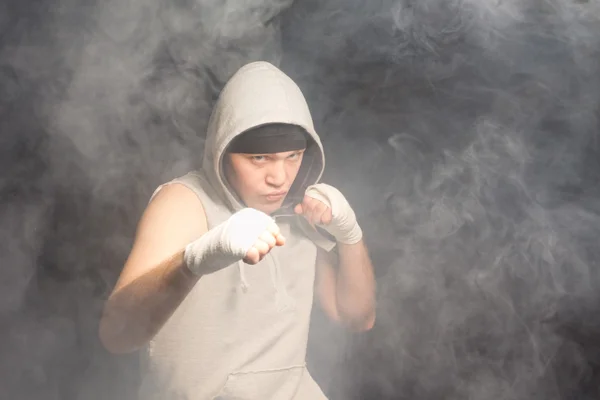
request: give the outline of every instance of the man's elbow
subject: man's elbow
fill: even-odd
[[[98,332],[99,339],[105,349],[112,354],[119,355],[131,353],[139,349],[142,345],[135,344],[125,340],[123,333],[119,333],[120,330],[116,329],[114,323],[112,323],[105,317],[103,317],[100,322]]]
[[[376,317],[376,313],[374,309],[364,312],[359,313],[353,312],[340,313],[340,320],[350,329],[355,332],[364,332],[368,331],[372,329],[375,323]]]
[[[365,332],[370,330],[374,327],[376,316],[375,311],[359,319],[356,319],[351,325],[352,330],[356,332]]]
[[[103,346],[109,353],[116,354],[125,354],[129,352],[127,348],[120,343],[116,338],[114,334],[110,329],[105,322],[101,322],[98,331],[98,336],[100,341]]]
[[[372,329],[374,326],[376,318],[376,312],[372,311],[368,316],[367,318],[363,319],[363,321],[358,325],[356,329],[360,332],[368,331]]]

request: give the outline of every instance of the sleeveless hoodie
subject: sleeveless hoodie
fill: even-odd
[[[251,128],[270,123],[285,123],[299,125],[310,135],[312,142],[305,153],[300,171],[281,209],[272,214],[286,239],[285,246],[275,248],[257,265],[247,265],[241,261],[226,268],[202,277],[163,327],[142,352],[142,380],[139,398],[151,400],[204,400],[225,399],[248,400],[317,400],[326,398],[307,370],[305,361],[310,317],[313,301],[317,245],[329,252],[335,244],[310,227],[303,218],[293,214],[293,207],[302,197],[307,186],[318,182],[323,172],[325,161],[321,142],[314,128],[309,108],[298,86],[286,74],[267,62],[254,62],[243,67],[229,80],[221,93],[209,122],[201,170],[191,172],[166,184],[180,183],[194,192],[202,203],[205,210],[209,229],[222,222],[244,206],[223,176],[223,158],[228,144],[238,135]]]

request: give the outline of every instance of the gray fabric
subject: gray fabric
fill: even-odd
[[[240,262],[202,277],[177,310],[142,353],[143,378],[139,398],[151,400],[167,399],[208,400],[219,398],[246,400],[317,400],[326,398],[306,369],[305,361],[310,317],[313,301],[317,246],[330,250],[334,243],[322,237],[302,219],[285,209],[273,215],[286,239],[285,246],[275,248],[258,265],[250,266]],[[203,168],[167,183],[184,185],[197,195],[206,212],[209,229],[225,220],[242,206],[223,180],[221,161],[224,149],[235,136],[249,128],[271,122],[293,123],[302,126],[311,136],[315,143],[316,152],[297,188],[299,194],[309,185],[317,182],[323,171],[324,157],[320,141],[313,127],[308,108],[298,87],[280,71],[268,63],[253,63],[242,68],[227,84],[214,111],[207,137]],[[253,101],[258,90],[263,101]]]

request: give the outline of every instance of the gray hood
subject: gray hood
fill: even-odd
[[[220,196],[234,212],[245,207],[227,183],[223,171],[223,157],[228,146],[235,137],[251,128],[272,123],[284,123],[297,125],[305,129],[314,142],[307,148],[300,171],[282,207],[282,212],[300,201],[307,187],[318,182],[322,175],[325,166],[324,151],[319,137],[315,130],[309,108],[301,91],[294,81],[280,70],[268,62],[254,62],[241,67],[227,83],[221,93],[210,118],[204,150],[202,168],[210,183]]]

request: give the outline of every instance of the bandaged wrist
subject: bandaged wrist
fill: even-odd
[[[323,227],[331,234],[335,237],[337,242],[350,245],[358,243],[363,238],[362,230],[357,222],[355,223],[350,230],[343,230],[338,228],[334,226],[332,228],[331,226]]]
[[[246,208],[234,214],[227,220],[211,229],[195,241],[187,245],[184,251],[184,263],[193,274],[200,275],[215,272],[243,259],[260,236],[274,220],[266,214],[254,209]]]
[[[358,223],[354,212],[342,193],[333,187],[325,184],[318,184],[307,187],[306,196],[313,198],[322,202],[330,207],[332,214],[332,220],[330,224],[326,225],[318,225],[336,238],[337,242],[345,244],[354,244],[359,242],[363,238],[362,230]]]

